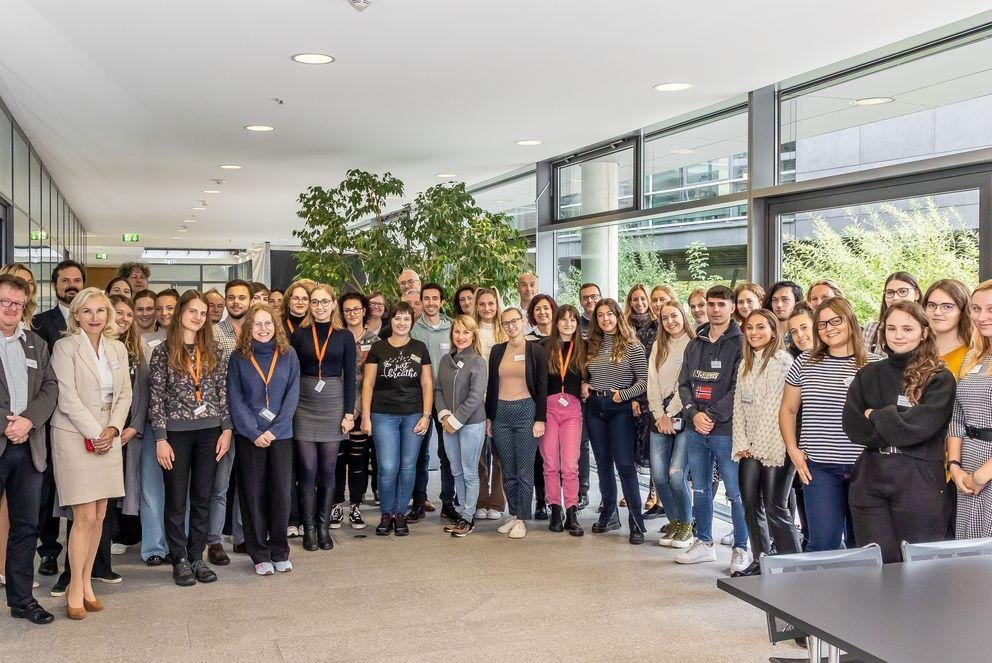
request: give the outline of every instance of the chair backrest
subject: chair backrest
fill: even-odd
[[[759,561],[762,575],[766,577],[788,573],[799,573],[826,569],[860,567],[881,567],[883,563],[880,546],[873,543],[861,548],[845,549],[770,556],[762,556]],[[808,635],[791,624],[768,613],[766,617],[770,642],[774,643],[804,637]]]
[[[930,560],[992,555],[992,538],[978,538],[976,539],[965,539],[924,543],[915,543],[901,542],[903,562],[909,563]]]

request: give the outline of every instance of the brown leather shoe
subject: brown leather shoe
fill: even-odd
[[[69,619],[77,620],[81,620],[85,618],[87,613],[85,607],[73,608],[66,602],[66,614]]]
[[[232,550],[235,554],[248,554],[244,544],[237,544],[237,543],[233,545]]]
[[[424,511],[427,512],[432,512],[436,511],[436,507],[434,506],[430,500],[425,500],[423,507]]]
[[[208,558],[211,563],[218,566],[225,566],[230,564],[230,559],[224,550],[223,545],[219,543],[209,544],[208,549]]]
[[[105,608],[102,603],[98,598],[94,598],[92,601],[84,598],[83,603],[84,608],[86,612],[97,612],[101,611]]]

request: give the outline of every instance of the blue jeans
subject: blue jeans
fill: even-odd
[[[454,487],[459,503],[458,511],[462,517],[471,522],[474,518],[479,492],[480,482],[478,470],[480,457],[485,439],[485,421],[473,424],[466,424],[454,433],[443,432],[443,447],[449,461]]]
[[[210,496],[210,511],[207,544],[218,544],[223,542],[223,529],[226,521],[227,505],[227,498],[232,471],[234,466],[235,446],[232,441],[230,448],[217,464],[213,485]],[[240,511],[237,494],[235,494],[232,512],[232,521],[240,522]]]
[[[584,420],[589,434],[590,442],[597,466],[597,471],[603,506],[600,522],[605,523],[617,513],[617,495],[616,476],[619,475],[622,491],[627,503],[628,513],[634,524],[641,532],[645,531],[642,510],[642,505],[635,465],[636,446],[634,417],[630,400],[615,404],[610,397],[592,395],[585,401]]]
[[[660,500],[670,521],[691,522],[692,514],[691,498],[686,477],[687,454],[686,431],[680,431],[673,435],[662,434],[655,430],[651,431],[649,450],[652,481],[657,489]]]
[[[810,483],[803,488],[809,531],[807,551],[835,550],[844,547],[851,548],[855,546],[853,526],[848,500],[849,491],[854,465],[842,464],[821,463],[809,460],[807,464],[811,477]]]
[[[423,436],[412,432],[420,418],[420,414],[397,415],[371,412],[372,432],[378,464],[378,480],[381,514],[403,514],[412,496],[416,475],[416,465]]]
[[[157,444],[150,424],[146,426],[141,442],[140,463],[140,479],[141,483],[140,510],[142,535],[141,542],[141,556],[144,561],[155,554],[164,558],[168,551],[164,528],[165,491],[162,467],[158,463],[156,453]]]
[[[731,506],[734,540],[734,547],[746,549],[748,545],[748,534],[739,484],[739,466],[732,458],[732,435],[703,435],[691,429],[686,431],[688,466],[690,474],[694,477],[693,486],[693,504],[692,511],[695,521],[698,538],[707,543],[712,543],[713,491],[711,483],[712,469],[715,461],[723,477],[726,494]]]

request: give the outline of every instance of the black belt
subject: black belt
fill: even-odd
[[[867,451],[884,455],[898,454],[902,454],[904,452],[901,448],[893,446],[886,446],[888,447],[874,448],[869,448]]]
[[[607,397],[613,398],[612,397],[614,390],[600,390],[590,389],[590,395],[594,396]]]
[[[966,434],[968,438],[987,441],[992,441],[992,428],[974,428],[969,426],[965,426]]]

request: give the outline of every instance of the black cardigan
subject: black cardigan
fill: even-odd
[[[943,462],[945,440],[954,405],[956,385],[953,375],[946,368],[937,373],[925,387],[919,403],[909,408],[898,404],[899,397],[903,395],[903,374],[911,354],[893,355],[881,361],[870,363],[857,372],[849,389],[843,413],[843,427],[851,442],[873,449],[891,446],[900,448],[904,454],[921,460]],[[868,418],[863,415],[868,408],[873,410]]]
[[[539,343],[527,341],[525,345],[525,374],[528,391],[535,404],[535,422],[546,422],[547,402],[547,386],[548,372],[546,356],[544,349]],[[499,367],[507,347],[507,342],[494,345],[491,350],[489,361],[488,385],[485,406],[487,418],[491,420],[495,415],[498,401],[499,383]]]

